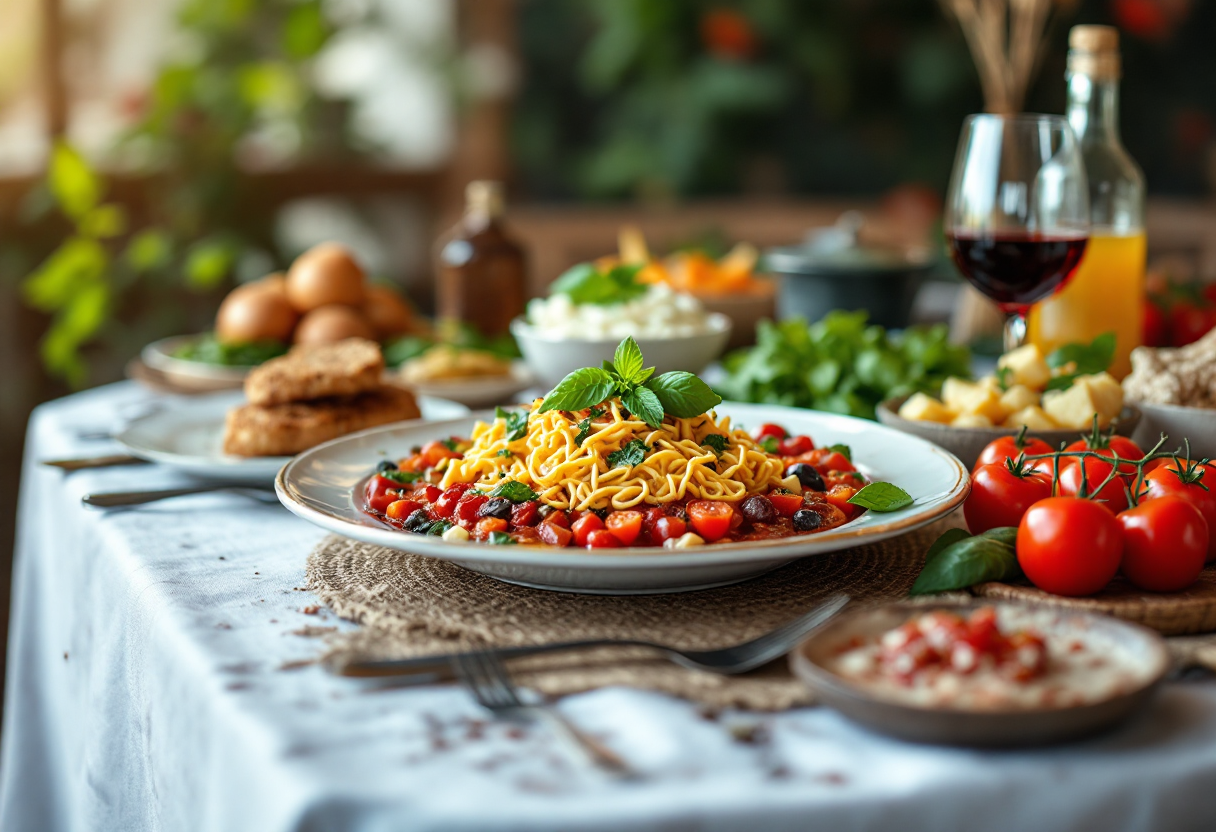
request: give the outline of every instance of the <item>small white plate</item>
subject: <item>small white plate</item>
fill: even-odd
[[[205,337],[203,334],[174,336],[149,343],[141,352],[141,359],[146,366],[171,376],[188,379],[231,383],[238,386],[253,368],[249,367],[228,366],[178,358],[175,354],[181,347]]]
[[[963,502],[971,486],[967,471],[954,456],[923,440],[863,419],[790,408],[724,402],[716,412],[752,429],[766,422],[781,424],[793,433],[809,434],[818,445],[848,443],[858,466],[872,479],[890,481],[907,491],[915,500],[907,509],[888,513],[869,512],[843,526],[821,533],[772,540],[717,544],[677,552],[653,548],[585,549],[519,545],[497,546],[474,542],[455,542],[393,530],[361,510],[353,491],[381,459],[403,457],[409,447],[442,437],[468,435],[480,414],[441,423],[409,423],[375,428],[325,443],[294,458],[276,477],[276,489],[286,508],[322,528],[360,541],[448,561],[501,580],[538,588],[590,594],[647,594],[694,590],[733,583],[767,572],[793,560],[897,536],[943,517]]]
[[[402,379],[399,372],[396,376],[398,384],[409,388],[419,394],[454,401],[472,408],[477,408],[514,403],[511,398],[537,382],[524,361],[514,361],[511,365],[511,372],[504,376],[478,377],[415,382]]]
[[[269,484],[290,457],[243,457],[223,454],[222,445],[226,413],[231,409],[245,403],[243,392],[235,391],[195,397],[178,405],[155,411],[130,423],[115,439],[132,455],[169,466],[198,477],[235,482]],[[397,425],[419,424],[424,420],[443,420],[457,418],[468,413],[468,408],[455,402],[421,396],[417,399],[423,418]]]

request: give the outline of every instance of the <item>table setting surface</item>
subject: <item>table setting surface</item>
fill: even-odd
[[[612,687],[562,698],[556,706],[564,716],[608,745],[642,776],[617,780],[581,764],[546,725],[497,722],[463,689],[454,685],[390,688],[372,681],[336,677],[312,661],[324,651],[323,636],[357,627],[332,615],[305,587],[305,559],[325,533],[274,505],[234,492],[197,495],[126,510],[95,511],[80,505],[85,493],[188,486],[186,477],[153,464],[63,472],[38,461],[117,453],[114,442],[80,435],[107,431],[152,395],[129,382],[81,393],[39,408],[30,423],[22,481],[0,772],[0,829],[289,830],[784,829],[1202,829],[1216,813],[1216,682],[1170,683],[1143,714],[1110,734],[1061,747],[1022,751],[981,751],[912,745],[869,734],[823,707],[768,713],[714,710],[654,692]]]

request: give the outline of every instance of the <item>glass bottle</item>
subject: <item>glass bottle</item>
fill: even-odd
[[[1118,86],[1121,70],[1117,31],[1114,27],[1086,25],[1071,28],[1067,68],[1068,96],[1067,117],[1079,141],[1090,187],[1091,235],[1084,257],[1071,280],[1061,291],[1033,307],[1028,318],[1028,339],[1047,353],[1065,343],[1091,340],[1104,332],[1116,333],[1116,351],[1110,372],[1120,379],[1130,372],[1130,352],[1142,343],[1146,240],[1144,226],[1145,187],[1143,174],[1121,143],[1118,126]]]
[[[441,319],[458,321],[472,326],[483,336],[494,338],[508,333],[510,321],[524,312],[527,288],[525,255],[523,250],[507,233],[503,223],[504,204],[502,183],[493,181],[471,181],[466,188],[466,206],[463,218],[440,243],[437,294],[437,312]]]

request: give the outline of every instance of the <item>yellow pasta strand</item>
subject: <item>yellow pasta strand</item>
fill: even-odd
[[[632,416],[626,418],[617,399],[610,400],[603,415],[591,423],[591,432],[580,445],[576,443],[580,425],[565,411],[536,412],[541,399],[534,401],[525,436],[508,442],[505,420],[498,418],[490,423],[477,423],[471,435],[472,446],[460,460],[451,460],[443,473],[442,488],[457,483],[474,483],[489,488],[509,479],[532,487],[542,502],[558,509],[625,509],[643,504],[656,505],[683,499],[740,500],[750,494],[763,493],[780,484],[783,462],[760,448],[744,430],[731,430],[729,417],[718,421],[712,412],[686,420],[668,416],[657,429]],[[636,439],[650,448],[640,465],[610,467],[607,457]],[[712,433],[726,438],[725,449],[720,456],[702,442]]]

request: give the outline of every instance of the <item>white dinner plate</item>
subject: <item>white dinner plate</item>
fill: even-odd
[[[928,524],[962,504],[970,488],[969,473],[955,457],[931,443],[863,419],[790,408],[725,402],[717,408],[718,416],[731,416],[734,424],[754,428],[765,422],[779,423],[795,434],[809,434],[819,446],[843,442],[851,447],[855,463],[870,479],[889,481],[903,488],[915,499],[910,507],[891,513],[868,512],[851,522],[825,532],[772,540],[717,544],[677,552],[655,548],[585,549],[519,545],[496,546],[475,542],[456,542],[394,530],[362,511],[354,491],[382,459],[405,456],[409,448],[440,437],[468,436],[479,414],[440,423],[404,424],[375,428],[325,443],[294,458],[275,478],[279,498],[289,510],[322,528],[356,540],[452,562],[494,578],[536,588],[591,594],[645,594],[694,590],[733,583],[770,571],[795,559],[889,538]]]
[[[195,397],[176,405],[163,408],[131,422],[115,439],[132,455],[179,469],[194,476],[235,482],[269,484],[290,457],[245,457],[223,454],[222,445],[226,413],[246,402],[242,391],[225,392]],[[422,419],[396,425],[420,424],[423,420],[443,420],[461,417],[468,413],[468,408],[455,402],[420,396],[418,401]]]
[[[513,361],[509,375],[424,381],[406,381],[397,373],[397,383],[409,388],[419,394],[454,401],[475,408],[513,403],[512,398],[537,382],[524,361]]]

